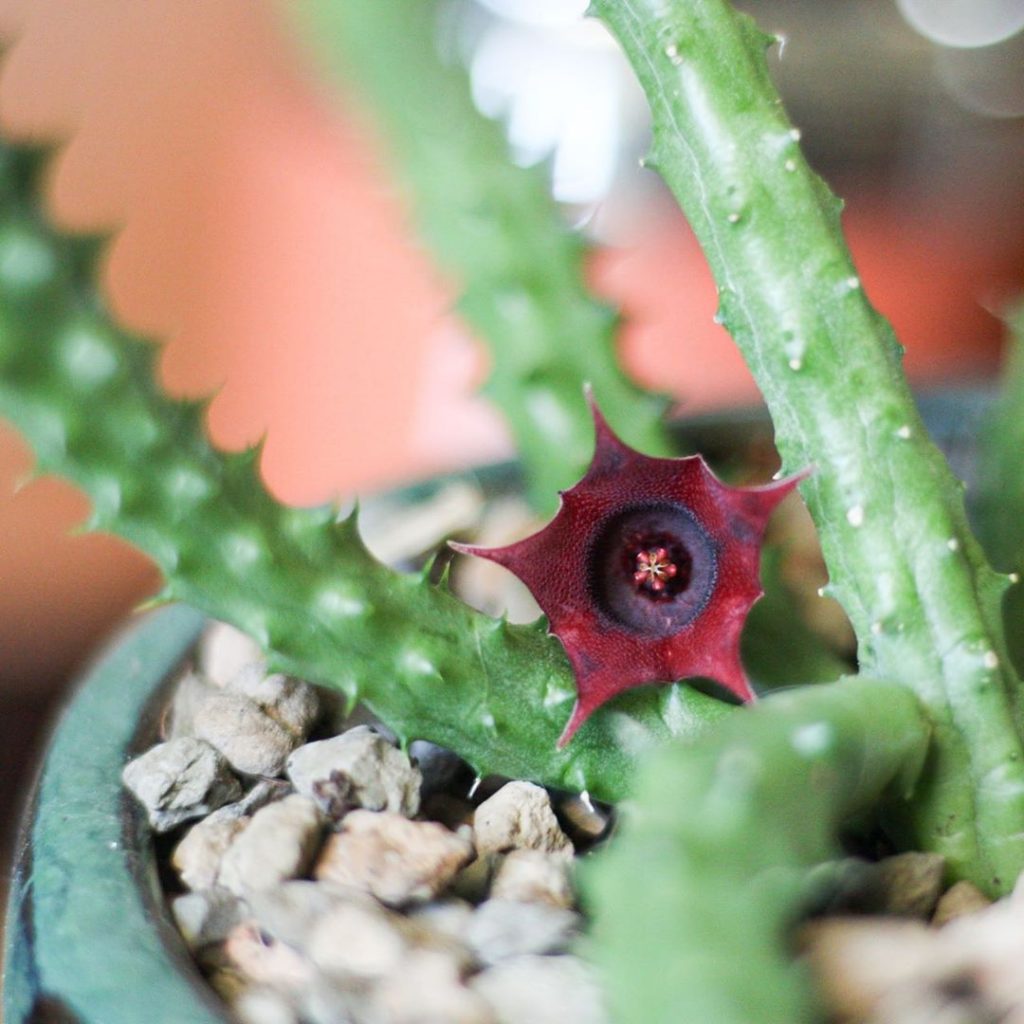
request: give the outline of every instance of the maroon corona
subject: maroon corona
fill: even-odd
[[[699,676],[713,679],[746,702],[754,697],[739,655],[739,637],[748,612],[762,592],[759,579],[760,549],[769,514],[802,478],[802,474],[759,487],[733,488],[718,481],[700,456],[673,459],[648,457],[628,447],[613,432],[593,404],[596,433],[595,455],[584,478],[564,494],[556,517],[539,532],[507,547],[489,548],[452,544],[457,550],[487,558],[509,569],[527,585],[548,618],[551,631],[562,641],[575,673],[578,699],[558,745],[564,746],[594,710],[620,692],[640,684]]]

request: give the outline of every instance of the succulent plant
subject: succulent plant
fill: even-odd
[[[618,838],[585,876],[596,919],[596,948],[622,1021],[809,1020],[813,1001],[786,953],[783,934],[808,894],[808,868],[837,854],[839,828],[853,816],[884,828],[895,843],[943,853],[953,877],[971,879],[991,895],[1007,892],[1024,867],[1024,713],[1012,639],[1020,637],[1024,506],[1019,460],[1024,369],[1018,354],[988,442],[980,527],[999,570],[992,569],[967,522],[961,486],[928,438],[901,372],[899,345],[865,296],[841,236],[838,202],[808,167],[767,72],[764,51],[773,42],[724,0],[595,0],[593,7],[631,60],[655,114],[651,157],[686,212],[718,279],[722,318],[746,356],[774,419],[779,452],[791,477],[759,489],[725,489],[695,459],[673,460],[659,417],[664,403],[628,384],[611,361],[613,317],[584,291],[578,243],[562,231],[538,176],[507,165],[497,129],[474,114],[459,72],[441,64],[428,46],[433,5],[417,0],[315,0],[301,9],[333,64],[346,66],[385,125],[433,246],[464,283],[463,312],[495,347],[493,390],[514,423],[537,506],[548,509],[585,465],[592,434],[580,383],[590,378],[602,409],[638,450],[619,442],[599,416],[593,465],[540,534],[488,554],[530,583],[570,657],[540,623],[522,628],[472,612],[427,573],[400,574],[378,563],[360,541],[355,516],[278,506],[259,483],[257,451],[224,456],[204,439],[202,403],[172,402],[152,383],[152,351],[117,329],[95,293],[96,241],[65,239],[42,219],[33,187],[41,155],[6,143],[0,151],[0,408],[33,442],[40,470],[69,476],[93,498],[93,527],[116,532],[151,554],[166,576],[165,599],[186,601],[253,634],[269,651],[271,666],[337,688],[374,709],[404,741],[426,737],[456,750],[477,768],[636,801]],[[758,543],[769,511],[798,482],[820,536],[834,594],[857,633],[860,677],[769,696],[753,709],[736,709],[683,683],[637,689],[638,682],[698,672],[718,679],[743,699],[751,694],[735,648],[742,620],[757,592]]]

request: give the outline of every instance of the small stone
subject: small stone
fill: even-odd
[[[575,956],[523,956],[505,961],[477,975],[470,983],[472,988],[483,996],[496,1012],[498,1024],[611,1024],[597,975],[591,966]]]
[[[312,983],[297,998],[300,1009],[300,1018],[304,1024],[385,1024],[367,1019],[364,1014],[365,992],[355,991],[351,979],[337,980],[326,974],[317,973]]]
[[[557,808],[558,815],[564,823],[564,827],[574,844],[586,846],[592,844],[605,836],[610,828],[612,817],[611,810],[595,803],[585,794],[572,794],[559,801]]]
[[[231,773],[225,759],[208,744],[190,737],[182,737],[157,745],[125,766],[122,775],[123,781],[145,807],[151,825],[156,832],[166,832],[185,821],[203,816],[238,797],[242,791],[239,782]]]
[[[309,956],[318,969],[338,978],[377,978],[397,970],[407,950],[407,942],[394,918],[377,906],[351,902],[337,904],[319,919],[308,941]]]
[[[580,917],[571,911],[542,904],[491,899],[477,907],[466,933],[465,941],[481,963],[490,965],[512,957],[534,954],[549,954],[564,951],[578,933]]]
[[[828,918],[810,922],[800,929],[799,940],[814,973],[816,984],[832,1014],[841,1019],[859,1020],[869,1018],[883,999],[902,986],[917,984],[931,976],[935,965],[938,934],[919,921],[910,919],[866,918]]]
[[[416,740],[410,744],[409,755],[421,774],[420,802],[424,802],[436,794],[467,793],[472,784],[475,776],[471,767],[461,758],[449,749],[424,740]]]
[[[216,689],[204,676],[194,672],[186,672],[175,686],[172,698],[161,723],[161,734],[163,738],[168,739],[195,735],[194,724],[195,712]]]
[[[242,1024],[299,1024],[299,1017],[295,1009],[284,995],[269,987],[253,985],[241,992],[231,1007],[234,1015]]]
[[[443,952],[431,950],[414,950],[406,955],[397,969],[384,978],[374,991],[370,1006],[376,1020],[386,1021],[390,1024],[497,1024],[494,1014],[485,999],[477,992],[463,984],[458,962]]]
[[[248,698],[301,742],[306,738],[316,722],[320,712],[319,692],[309,684],[282,674],[267,674],[261,664],[252,664],[242,667],[225,688]]]
[[[263,808],[254,815],[245,828],[234,840],[222,858],[218,882],[243,896],[250,890],[265,889],[305,873],[314,857],[321,838],[322,821],[316,806],[308,798],[294,794]]]
[[[240,800],[221,809],[225,814],[229,811],[239,817],[249,817],[266,805],[281,799],[293,792],[293,788],[287,781],[279,779],[260,779],[243,795]]]
[[[313,976],[313,966],[295,950],[286,944],[272,940],[262,933],[258,925],[252,921],[245,921],[235,927],[226,939],[224,950],[227,959],[239,969],[245,977],[258,984],[266,985],[278,990],[296,990],[309,983]]]
[[[232,813],[231,808],[236,805],[229,805],[201,820],[190,828],[171,855],[171,862],[182,882],[189,889],[195,891],[209,889],[216,884],[223,856],[235,838],[249,821]]]
[[[344,890],[307,880],[290,880],[273,887],[250,892],[247,899],[253,919],[272,937],[300,949],[304,948],[318,921],[341,902],[360,902],[377,906],[369,895],[357,890]]]
[[[258,776],[277,776],[282,772],[288,756],[301,740],[272,718],[254,702],[239,693],[219,692],[212,695],[196,710],[193,722],[196,735],[216,748],[239,773]]]
[[[247,916],[246,904],[228,890],[218,888],[185,894],[175,898],[171,904],[171,910],[178,928],[187,946],[195,952],[213,944],[224,942],[228,935]]]
[[[940,897],[931,920],[933,926],[940,927],[953,920],[985,909],[991,905],[991,901],[971,882],[963,880],[956,883]]]
[[[254,663],[263,664],[263,656],[259,646],[253,639],[233,626],[220,622],[214,622],[204,633],[199,644],[198,661],[202,674],[216,686],[225,686],[246,666]]]
[[[525,781],[514,781],[506,784],[477,808],[474,817],[475,843],[479,853],[526,848],[540,850],[567,858],[573,857],[573,845],[560,827],[554,814],[548,792],[541,787]]]
[[[525,849],[514,850],[507,854],[499,866],[494,877],[490,894],[492,899],[542,903],[559,908],[570,909],[574,903],[574,894],[569,875],[569,864],[564,858],[547,854],[540,850]]]
[[[461,943],[474,911],[473,906],[467,901],[456,898],[448,898],[441,900],[435,900],[412,909],[408,918],[415,926],[420,927],[442,939]]]
[[[355,810],[343,819],[340,832],[328,838],[315,870],[315,876],[322,881],[362,889],[371,893],[384,903],[397,906],[432,898],[438,894],[473,855],[473,847],[469,841],[432,822],[414,822],[396,813]]]
[[[297,791],[315,799],[331,817],[339,818],[353,807],[394,812],[410,817],[418,813],[421,776],[404,753],[368,726],[357,726],[336,737],[307,744],[294,751],[287,761],[287,773]]]
[[[941,894],[946,861],[942,855],[933,853],[909,852],[885,858],[873,866],[871,884],[877,888],[880,902],[878,909],[880,913],[903,917],[928,918],[932,913]]]

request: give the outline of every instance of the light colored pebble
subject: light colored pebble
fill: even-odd
[[[241,1024],[299,1024],[299,1015],[286,996],[272,988],[255,985],[243,990],[232,1006],[233,1014]]]
[[[218,882],[243,896],[250,890],[265,889],[304,874],[315,856],[321,838],[322,820],[316,807],[308,798],[294,794],[263,808],[254,815],[245,828],[234,840],[223,856]]]
[[[410,921],[442,939],[462,942],[473,914],[473,905],[461,899],[446,898],[441,900],[435,900],[412,909],[409,916]]]
[[[941,893],[946,859],[937,853],[909,852],[885,858],[870,868],[869,884],[877,889],[880,901],[879,912],[897,916],[927,918],[932,914]]]
[[[215,621],[204,633],[199,645],[198,661],[201,672],[215,685],[224,686],[234,678],[245,666],[256,663],[262,665],[264,660],[259,645],[250,637],[236,628],[225,623]]]
[[[171,863],[185,886],[194,891],[209,889],[216,884],[224,854],[235,838],[248,823],[248,819],[231,814],[231,804],[200,820],[191,827],[175,848],[171,856]]]
[[[322,881],[366,890],[386,904],[397,906],[429,899],[438,894],[473,855],[473,847],[469,841],[432,822],[414,822],[396,813],[355,810],[343,819],[340,831],[329,838],[316,865],[315,876]]]
[[[938,901],[932,919],[933,926],[940,927],[955,919],[983,910],[991,905],[991,901],[972,883],[962,879],[947,890]]]
[[[281,799],[293,792],[293,788],[287,781],[280,779],[258,779],[254,785],[244,794],[240,800],[221,809],[225,816],[228,812],[239,817],[249,817],[266,805]]]
[[[377,906],[352,903],[338,903],[323,915],[314,927],[308,942],[309,957],[319,970],[336,977],[377,978],[397,970],[408,948],[406,940],[393,918]]]
[[[195,735],[194,724],[195,712],[216,689],[207,678],[195,672],[186,672],[176,686],[171,702],[164,715],[161,727],[162,736],[166,739]]]
[[[288,879],[276,885],[251,892],[247,899],[253,917],[267,933],[298,948],[303,945],[317,919],[336,904],[337,898],[332,888],[307,879]]]
[[[490,894],[492,899],[543,903],[556,907],[567,909],[574,905],[574,895],[569,875],[569,863],[563,857],[551,855],[539,850],[523,849],[509,852],[498,867],[493,880]]]
[[[523,956],[507,960],[477,975],[470,983],[472,988],[483,996],[493,1009],[499,1024],[611,1024],[597,975],[591,966],[575,956]]]
[[[203,816],[240,796],[242,787],[231,773],[225,759],[210,745],[194,738],[182,737],[157,745],[125,766],[122,775],[123,781],[145,807],[151,826],[158,832],[168,831],[185,821]]]
[[[537,849],[569,859],[573,856],[573,845],[560,827],[553,811],[548,793],[541,787],[525,781],[513,781],[506,784],[477,808],[474,817],[475,846],[480,854],[491,851],[500,852],[522,848]]]
[[[371,1011],[378,1021],[394,1024],[496,1024],[496,1018],[487,1001],[477,992],[463,984],[458,961],[443,952],[431,950],[412,950],[403,960],[397,969],[384,978],[374,990],[371,1001]]]
[[[300,949],[304,948],[319,919],[341,902],[356,902],[373,907],[378,906],[370,895],[358,890],[346,890],[303,879],[293,879],[269,888],[249,892],[247,899],[252,916],[269,935]]]
[[[465,941],[479,961],[484,964],[494,964],[511,957],[533,954],[548,954],[564,951],[579,931],[580,917],[571,911],[542,904],[490,899],[477,908],[467,928]]]
[[[297,990],[311,981],[314,973],[313,966],[295,950],[286,944],[268,939],[262,934],[258,925],[252,921],[244,921],[233,929],[226,939],[224,950],[226,957],[248,979],[257,984],[269,986],[279,991]]]
[[[331,817],[339,817],[352,807],[395,812],[412,818],[419,810],[421,775],[404,753],[368,726],[357,726],[338,736],[304,745],[293,752],[287,760],[287,774],[297,791],[315,799]]]
[[[308,683],[280,674],[266,674],[262,664],[245,665],[227,684],[226,689],[246,697],[251,700],[290,733],[302,740],[308,736],[320,713],[320,703],[318,691]]]
[[[228,890],[218,888],[184,894],[175,898],[171,904],[172,914],[186,944],[192,951],[198,951],[213,944],[224,942],[228,935],[244,918],[248,912],[245,903]]]
[[[221,691],[210,696],[195,712],[193,723],[196,735],[220,751],[235,770],[244,774],[259,776],[276,776],[282,772],[288,756],[301,740],[272,718],[254,702],[240,694]]]
[[[828,918],[810,922],[799,931],[800,944],[804,949],[823,997],[831,1011],[841,1019],[861,1020],[869,1017],[892,991],[934,976],[936,969],[935,933],[922,923],[912,919],[863,917],[859,918]]]

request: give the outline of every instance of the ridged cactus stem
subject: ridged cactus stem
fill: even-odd
[[[406,183],[421,233],[460,293],[458,310],[487,346],[494,364],[485,391],[501,409],[514,435],[533,503],[543,512],[554,512],[558,492],[581,477],[591,455],[592,433],[582,385],[589,380],[603,412],[632,446],[654,455],[674,454],[662,418],[667,402],[638,389],[621,374],[615,354],[616,314],[589,295],[584,278],[585,247],[579,237],[567,232],[549,194],[544,170],[512,165],[501,127],[476,111],[463,69],[444,63],[438,55],[439,5],[433,0],[312,0],[286,8],[328,69],[371,107],[399,176]]]
[[[721,317],[740,347],[769,406],[787,472],[813,465],[814,473],[800,486],[817,526],[831,578],[830,590],[848,612],[858,637],[861,670],[911,686],[935,721],[936,743],[924,793],[905,817],[913,844],[946,854],[954,872],[995,893],[1008,891],[1024,865],[1024,751],[1020,735],[1020,681],[1009,666],[999,610],[1008,581],[989,567],[965,520],[961,486],[925,433],[901,370],[901,352],[888,325],[868,303],[842,237],[838,202],[809,168],[766,68],[768,37],[724,0],[594,0],[592,8],[621,42],[650,100],[654,119],[653,163],[676,195],[705,251],[719,287]]]
[[[756,708],[738,715],[695,745],[666,744],[643,768],[616,841],[596,855],[582,877],[594,907],[594,954],[602,968],[618,1024],[671,1021],[675,1024],[809,1024],[817,1019],[805,967],[793,959],[787,933],[814,894],[809,868],[839,855],[835,830],[850,818],[889,799],[909,796],[926,756],[931,727],[918,701],[904,685],[854,679],[772,695]]]
[[[91,527],[120,535],[152,556],[167,577],[165,595],[239,626],[269,649],[271,667],[342,690],[353,700],[364,699],[404,740],[423,737],[456,749],[482,773],[500,773],[583,790],[612,801],[627,793],[637,752],[672,734],[691,734],[730,711],[726,705],[680,685],[635,694],[596,716],[569,749],[555,750],[575,696],[573,677],[560,645],[538,625],[518,627],[476,613],[424,576],[397,574],[372,558],[359,539],[354,516],[339,521],[333,509],[293,509],[275,503],[258,479],[258,450],[228,456],[210,447],[203,429],[204,404],[172,401],[154,383],[155,349],[122,334],[103,310],[93,284],[98,244],[62,238],[37,215],[32,185],[38,157],[0,143],[0,414],[9,417],[35,447],[39,472],[57,473],[79,484],[94,502]]]

